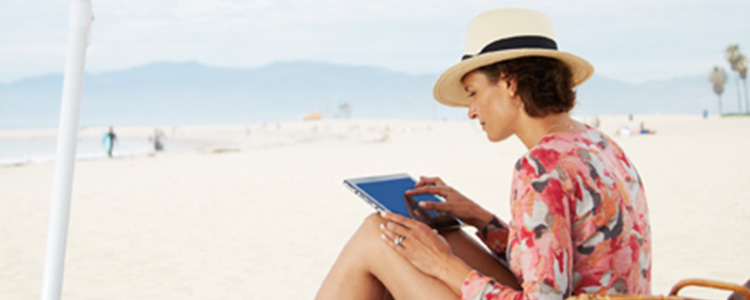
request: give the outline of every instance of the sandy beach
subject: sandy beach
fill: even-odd
[[[154,154],[77,160],[63,290],[64,299],[311,299],[346,241],[372,209],[342,185],[344,178],[403,172],[418,175],[436,175],[506,220],[513,162],[526,151],[516,137],[496,145],[489,142],[474,121],[445,121],[322,120],[278,124],[165,128],[168,148],[170,139],[206,141],[204,146],[189,150],[160,152]],[[657,134],[622,137],[614,135],[618,127],[628,121],[627,116],[601,116],[601,130],[613,136],[636,165],[646,186],[653,236],[653,294],[666,294],[678,280],[695,277],[741,283],[750,278],[750,155],[750,118],[710,116],[707,120],[697,116],[636,116],[631,125],[643,122]],[[0,299],[36,299],[40,294],[54,162],[43,162],[0,166]],[[54,130],[0,130],[0,139],[54,135]],[[120,137],[146,138],[154,128],[118,128]],[[684,292],[723,300],[726,294],[690,289]],[[81,136],[98,136],[101,128],[81,130]]]

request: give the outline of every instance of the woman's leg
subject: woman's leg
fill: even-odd
[[[423,298],[442,299],[456,299],[457,295],[453,294],[442,282],[424,274],[415,268],[407,261],[382,241],[379,225],[385,223],[379,215],[373,214],[367,218],[345,246],[320,288],[315,299],[383,299],[388,291],[397,299],[419,299]]]
[[[320,288],[315,299],[384,299],[387,290],[397,299],[454,299],[459,298],[443,282],[425,274],[415,268],[407,261],[382,241],[379,226],[384,222],[377,213],[367,218],[344,248]],[[492,276],[500,282],[510,274],[511,283],[517,286],[514,277],[489,254],[486,250],[463,231],[459,230],[443,234],[451,245],[456,255],[460,257],[468,264],[486,275]]]
[[[497,258],[482,244],[476,239],[472,237],[463,230],[459,229],[440,233],[451,246],[453,253],[474,269],[486,276],[490,276],[499,283],[517,290],[521,289],[514,274],[504,266],[499,263]]]

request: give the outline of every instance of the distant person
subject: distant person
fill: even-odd
[[[595,128],[599,128],[600,126],[600,118],[599,120],[598,116],[595,116],[593,120],[592,125]]]
[[[619,127],[616,133],[617,135],[625,137],[630,136],[632,133],[633,135],[633,130],[629,123],[627,123]]]
[[[654,134],[657,132],[654,130],[649,129],[644,126],[644,122],[641,122],[639,126],[638,134]]]
[[[117,139],[116,135],[113,130],[113,126],[110,126],[108,132],[103,133],[102,140],[102,142],[107,152],[108,157],[112,158],[112,155],[114,144]]]
[[[154,150],[157,151],[163,151],[164,147],[164,141],[162,140],[166,139],[166,136],[163,131],[158,128],[154,130],[153,142]]]
[[[703,119],[707,119],[708,117],[708,110],[706,109],[704,109],[702,113],[703,117]]]

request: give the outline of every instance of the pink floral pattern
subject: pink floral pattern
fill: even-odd
[[[466,277],[462,289],[462,299],[562,299],[582,293],[597,294],[650,294],[651,241],[646,200],[641,180],[634,166],[615,143],[599,131],[590,127],[583,131],[548,135],[516,162],[511,193],[511,220],[508,225],[496,218],[477,234],[485,244],[507,263],[521,284],[523,291],[516,291],[474,271]]]

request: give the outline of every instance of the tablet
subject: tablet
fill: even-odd
[[[409,196],[403,194],[408,190],[413,189],[416,182],[407,173],[365,177],[348,179],[344,180],[344,185],[353,191],[378,211],[388,211],[400,214],[407,217],[418,220],[428,225],[434,229],[444,230],[457,228],[463,224],[460,221],[445,213],[422,209],[416,203],[423,201],[433,201],[442,202],[444,200],[434,195],[428,194]]]

